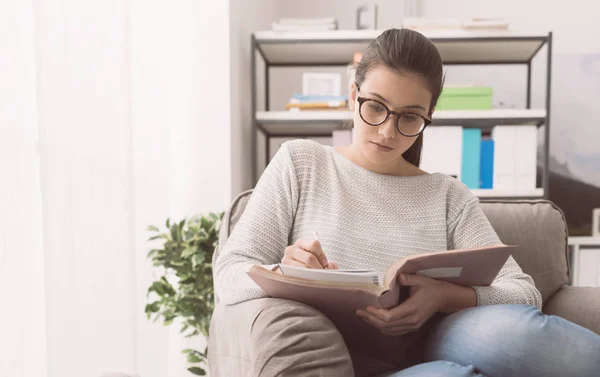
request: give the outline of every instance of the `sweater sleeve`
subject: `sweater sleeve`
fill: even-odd
[[[280,262],[287,246],[298,202],[298,185],[291,158],[289,141],[280,148],[260,178],[244,211],[222,250],[215,268],[215,289],[219,298],[224,304],[229,305],[266,296],[246,273],[252,265],[268,265]]]
[[[524,273],[511,255],[496,278],[490,286],[474,286],[477,297],[477,305],[510,304],[527,304],[541,308],[542,304],[541,295],[535,286],[533,279],[528,275]],[[481,209],[477,198],[472,198],[467,203],[454,222],[449,227],[448,240],[450,249],[469,248],[497,244],[501,243],[495,231]]]

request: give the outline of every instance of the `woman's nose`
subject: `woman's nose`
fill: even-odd
[[[386,138],[387,139],[391,139],[395,137],[396,135],[396,119],[395,115],[391,115],[383,124],[379,125],[379,134]]]

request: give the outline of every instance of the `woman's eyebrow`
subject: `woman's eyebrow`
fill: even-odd
[[[404,106],[401,108],[406,109],[420,109],[424,111],[426,111],[426,110],[423,106],[415,104],[413,105]],[[391,106],[391,104],[389,101],[379,94],[375,92],[368,92],[368,93],[377,97],[387,104]]]
[[[404,106],[403,109],[420,109],[424,111],[425,111],[425,108],[423,106],[419,105],[407,105],[409,106]]]

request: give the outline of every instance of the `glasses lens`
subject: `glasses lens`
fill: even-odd
[[[399,130],[402,134],[411,136],[412,135],[416,135],[424,129],[425,125],[425,119],[417,114],[408,113],[404,113],[399,117],[398,122],[398,126]]]
[[[379,103],[375,101],[371,100],[366,100],[360,107],[360,114],[364,121],[372,125],[378,125],[382,123],[386,120],[388,113],[386,107]]]

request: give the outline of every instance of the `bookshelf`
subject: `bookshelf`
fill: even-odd
[[[494,126],[522,124],[540,126],[545,125],[543,140],[544,147],[541,186],[533,190],[504,191],[491,189],[473,190],[474,194],[482,198],[548,198],[549,131],[552,41],[552,32],[476,31],[422,31],[437,47],[445,65],[479,65],[518,64],[527,66],[526,83],[526,109],[500,109],[469,111],[435,111],[432,125],[458,125],[468,128],[479,128],[488,133]],[[267,147],[266,164],[269,158],[268,147],[270,137],[308,137],[331,136],[332,131],[343,128],[344,122],[351,119],[351,113],[346,111],[270,111],[269,106],[269,68],[274,67],[347,66],[355,51],[364,51],[370,41],[379,35],[384,30],[337,30],[324,32],[293,32],[259,31],[251,36],[251,73],[253,122],[252,131],[253,179],[257,181],[258,164],[257,149],[257,131],[265,134]],[[545,108],[531,109],[531,80],[532,60],[545,44],[547,46],[546,99]],[[260,57],[265,62],[264,83],[265,109],[257,110],[257,61]]]

